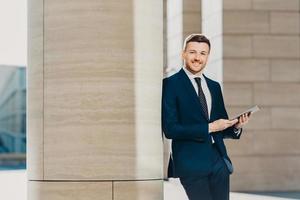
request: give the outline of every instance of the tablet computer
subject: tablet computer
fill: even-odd
[[[260,108],[256,105],[252,107],[245,111],[241,113],[236,115],[229,120],[232,120],[237,119],[242,115],[247,113],[247,115],[252,114],[260,110]]]

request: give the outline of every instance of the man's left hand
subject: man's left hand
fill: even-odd
[[[249,113],[246,113],[242,115],[238,118],[238,122],[233,126],[237,129],[240,129],[241,128],[246,124],[248,123],[250,116],[251,113],[247,114]]]

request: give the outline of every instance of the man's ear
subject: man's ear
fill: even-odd
[[[185,57],[185,53],[187,53],[183,50],[181,54],[181,57],[184,61]]]

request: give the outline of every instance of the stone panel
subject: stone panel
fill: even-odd
[[[275,107],[273,108],[272,109],[272,128],[275,129],[279,129],[296,130],[300,130],[300,108],[298,107]]]
[[[272,81],[281,82],[300,82],[300,60],[294,59],[273,59],[271,62],[271,79]]]
[[[133,26],[132,15],[128,14],[124,17],[124,13],[132,11],[132,4],[118,4],[114,2],[105,2],[93,0],[87,4],[84,0],[67,1],[63,4],[58,0],[46,1],[45,8],[45,120],[45,178],[49,180],[84,179],[119,179],[133,177],[135,170],[135,146],[130,144],[135,142],[134,119],[134,99],[133,42]],[[120,161],[123,165],[117,165]]]
[[[163,66],[162,61],[162,16],[160,11],[155,8],[162,6],[160,1],[151,1],[146,9],[142,4],[120,4],[114,1],[106,2],[94,0],[87,4],[84,0],[68,1],[62,6],[60,1],[47,1],[45,19],[45,143],[45,179],[52,180],[127,180],[154,178],[162,178],[162,149],[160,127],[160,106],[161,84]],[[149,22],[151,26],[144,24],[143,19]],[[144,163],[145,159],[150,161],[151,165]],[[156,17],[151,16],[158,10]],[[152,90],[152,94],[144,92]]]
[[[224,77],[224,81],[237,82],[250,82],[265,81],[269,81],[270,79],[270,73],[269,60],[265,59],[226,59],[225,57],[224,62],[223,69]]]
[[[252,85],[250,84],[243,83],[239,84],[229,83],[224,83],[224,100],[226,104],[226,105],[235,106],[248,106],[252,104],[252,100],[253,96],[252,91]]]
[[[184,13],[183,16],[183,38],[184,38],[188,35],[192,33],[197,33],[201,32],[201,17],[200,13],[195,12],[190,13],[190,12],[188,13]]]
[[[299,34],[300,32],[300,13],[298,12],[271,12],[271,19],[270,17],[271,23],[271,33],[278,34]]]
[[[183,13],[190,13],[195,12],[199,15],[201,11],[201,1],[197,0],[184,0],[182,1],[183,5]]]
[[[300,188],[299,184],[300,174],[300,155],[292,155],[288,156],[284,155],[265,156],[262,155],[258,156],[232,156],[231,158],[233,162],[235,167],[235,171],[231,178],[231,185],[232,191],[298,191]]]
[[[238,0],[240,1],[232,0],[224,0],[223,3],[223,9],[226,10],[250,10],[252,7],[252,0]]]
[[[300,9],[299,6],[299,0],[290,0],[286,1],[278,0],[253,0],[253,8],[256,10],[273,10],[290,11],[296,11]]]
[[[253,53],[255,57],[272,58],[300,58],[300,45],[299,36],[265,36],[255,35],[253,39]]]
[[[73,199],[80,200],[108,200],[112,199],[112,182],[47,182],[33,181],[29,181],[28,186],[28,199],[31,200],[75,200]]]
[[[256,104],[268,106],[299,106],[300,104],[300,84],[292,83],[255,83],[254,86],[254,103]]]
[[[223,40],[223,53],[224,57],[238,57],[236,58],[245,57],[252,57],[252,37],[250,36],[241,36],[235,35],[237,36],[229,35],[224,35]]]
[[[132,181],[114,182],[114,200],[163,200],[163,181],[161,180],[152,180],[154,181],[148,180],[150,181]]]
[[[227,139],[225,141],[226,146],[229,157],[236,156],[241,156],[252,155],[254,154],[253,145],[253,144],[255,140],[254,136],[254,131],[249,130],[247,129],[248,125],[246,125],[246,126],[243,130],[241,137],[239,140]]]
[[[226,140],[227,145],[230,156],[259,156],[263,155],[265,156],[280,155],[284,156],[293,155],[300,155],[300,145],[298,145],[300,140],[300,133],[296,131],[284,130],[251,130],[247,129],[247,124],[243,131],[241,138],[238,140]],[[275,148],[279,146],[281,148]]]
[[[259,34],[260,33],[268,33],[269,31],[269,14],[268,12],[260,11],[224,11],[223,16],[223,30],[225,34],[228,33],[236,33],[240,34],[240,33],[244,34],[255,33]]]

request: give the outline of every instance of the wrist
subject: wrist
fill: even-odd
[[[209,123],[208,126],[208,132],[210,133],[215,132],[214,126],[213,123]]]

